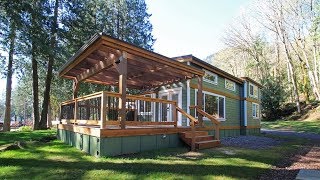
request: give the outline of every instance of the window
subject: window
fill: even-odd
[[[206,71],[205,70],[205,76],[204,74],[203,79],[206,83],[207,82],[214,84],[217,84],[218,82],[218,76],[216,74]]]
[[[252,103],[252,114],[253,118],[259,118],[259,105],[255,103]]]
[[[249,94],[251,97],[258,98],[258,87],[250,83],[249,86]]]
[[[218,119],[223,120],[225,119],[225,97],[216,95],[212,93],[206,92],[204,92],[203,95],[203,110],[207,113],[214,116]],[[197,99],[195,97],[195,104],[197,103]],[[197,98],[197,94],[196,92],[196,96]]]
[[[225,79],[225,88],[231,90],[231,91],[235,91],[235,82],[233,82],[229,80]]]

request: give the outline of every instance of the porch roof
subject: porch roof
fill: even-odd
[[[201,70],[176,61],[172,59],[156,53],[144,49],[123,41],[111,37],[103,34],[95,34],[75,55],[71,57],[67,63],[59,70],[59,76],[62,77],[72,79],[76,82],[86,82],[109,85],[119,85],[119,66],[117,66],[122,59],[126,59],[127,65],[127,87],[137,89],[149,89],[193,78],[196,76],[203,76],[204,72]]]

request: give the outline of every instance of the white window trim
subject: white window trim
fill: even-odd
[[[225,88],[229,90],[234,91],[236,90],[236,86],[235,82],[231,81],[227,79],[225,79]],[[233,83],[233,88],[231,89],[227,88],[226,84],[227,82],[227,81],[231,83]]]
[[[222,121],[226,121],[226,97],[218,94],[213,93],[206,91],[202,91],[203,94],[207,94],[215,96],[224,98],[224,118],[217,118],[217,120]],[[193,104],[197,105],[197,91],[199,90],[195,89],[195,103]],[[210,121],[207,117],[203,117],[203,120]],[[218,113],[219,111],[219,105],[218,107]]]
[[[249,96],[254,98],[258,98],[259,94],[259,91],[258,93],[257,96],[253,95],[255,94],[251,94],[250,90],[250,86],[253,86],[253,93],[254,93],[254,87],[259,88],[255,85],[251,83],[249,83]],[[260,90],[258,88],[258,91]]]
[[[206,72],[204,73],[212,76],[213,76],[217,77],[215,79],[217,80],[214,81],[207,79],[204,77],[203,76],[203,81],[213,84],[217,85],[218,83],[218,75],[214,73],[210,72],[206,70],[203,70]]]
[[[252,115],[253,119],[259,119],[260,117],[260,105],[256,103],[252,103]],[[253,113],[253,109],[254,105],[257,107],[256,112],[257,112],[257,116],[254,116]]]

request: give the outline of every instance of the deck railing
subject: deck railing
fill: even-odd
[[[64,102],[61,105],[61,123],[66,124],[70,123],[75,124],[98,125],[102,128],[104,128],[109,125],[120,125],[119,116],[120,109],[119,106],[121,95],[120,93],[109,92],[103,91]],[[144,96],[142,95],[126,95],[126,111],[125,124],[133,126],[146,125],[170,125],[177,126],[177,119],[175,107],[176,107],[178,102]],[[169,115],[172,118],[168,118]]]
[[[199,113],[205,117],[206,117],[211,121],[214,126],[215,134],[215,139],[218,140],[220,139],[220,123],[221,125],[220,121],[219,121],[213,116],[207,113],[201,109],[197,106],[192,106],[188,107],[191,109],[195,109],[197,112],[198,113]]]

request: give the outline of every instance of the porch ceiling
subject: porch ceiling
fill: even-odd
[[[101,34],[96,34],[63,66],[59,72],[59,76],[62,77],[72,79],[77,82],[85,82],[109,85],[118,85],[119,77],[118,68],[117,64],[123,59],[127,59],[127,88],[144,89],[149,89],[193,78],[196,76],[202,76],[205,74],[202,70],[194,68],[161,55],[138,47],[120,40],[112,38],[109,36]]]

